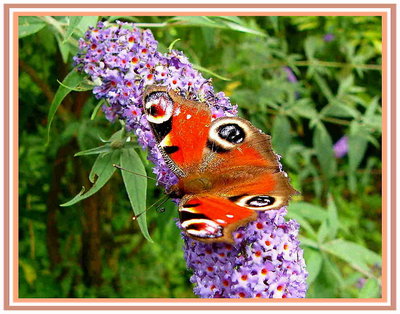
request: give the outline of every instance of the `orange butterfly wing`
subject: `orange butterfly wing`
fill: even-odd
[[[169,166],[181,179],[173,189],[176,195],[182,198],[179,208],[182,227],[189,236],[202,241],[217,241],[232,242],[232,233],[236,228],[256,219],[258,210],[262,211],[274,209],[287,205],[291,196],[297,193],[290,184],[286,174],[281,170],[278,158],[271,149],[270,137],[259,130],[246,120],[235,117],[226,117],[217,119],[211,122],[211,111],[205,103],[189,101],[164,87],[153,86],[146,91],[144,101],[147,116],[164,158]]]
[[[166,87],[158,86],[152,86],[146,90],[144,98],[145,108],[149,122],[155,136],[159,143],[159,147],[167,163],[176,174],[181,177],[200,164],[203,158],[203,149],[206,145],[211,117],[210,109],[205,104],[187,100],[172,91],[168,91]]]

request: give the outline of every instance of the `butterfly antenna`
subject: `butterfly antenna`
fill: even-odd
[[[167,183],[162,181],[160,181],[152,177],[135,172],[132,171],[124,168],[116,164],[112,164],[114,165],[112,166],[116,168],[130,173],[133,174],[150,179],[156,181],[157,181],[165,185],[167,185]]]
[[[157,212],[161,213],[165,211],[165,208],[161,208],[160,206],[162,206],[168,199],[169,198],[168,195],[164,195],[163,197],[158,200],[150,206],[140,213],[132,217],[132,220],[137,220],[141,215],[145,213],[152,208],[157,205],[156,209],[157,211]]]

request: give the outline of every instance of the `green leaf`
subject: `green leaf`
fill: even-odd
[[[116,170],[113,164],[118,163],[119,159],[121,153],[120,150],[114,150],[113,152],[100,154],[93,165],[92,170],[89,176],[91,182],[95,181],[94,180],[95,175],[98,177],[90,189],[84,194],[84,189],[79,193],[75,197],[66,203],[59,205],[64,207],[73,205],[80,201],[85,199],[91,196],[101,189],[108,181]]]
[[[381,296],[380,285],[378,281],[374,278],[369,278],[365,283],[361,290],[358,297],[361,298],[378,298]]]
[[[64,63],[67,64],[69,60],[68,59],[70,52],[70,46],[67,44],[63,42],[63,40],[62,36],[58,33],[54,33],[55,37],[57,41],[60,52]]]
[[[232,80],[228,78],[220,75],[210,70],[199,65],[193,64],[193,68],[200,71],[211,75],[219,79],[226,81],[230,81]]]
[[[304,48],[307,59],[310,60],[314,59],[314,57],[317,47],[317,41],[316,37],[310,36],[311,37],[307,37],[304,42]]]
[[[327,221],[323,221],[318,230],[318,236],[317,234],[318,242],[320,243],[324,243],[327,238],[329,234],[328,222]]]
[[[324,107],[321,111],[321,116],[325,117],[325,116],[329,117],[350,118],[356,118],[360,115],[358,111],[351,107],[350,106],[339,103],[340,102],[336,100],[330,105],[328,105]]]
[[[302,246],[307,246],[311,248],[318,249],[319,249],[319,244],[315,241],[306,237],[302,236],[299,236],[299,239]]]
[[[205,16],[176,16],[171,19],[172,22],[179,22],[185,25],[192,26],[198,26],[213,27],[222,28],[225,26],[221,23],[218,23]]]
[[[83,16],[80,21],[78,25],[77,24],[77,29],[80,30],[81,33],[84,34],[90,26],[96,26],[98,20],[98,16]],[[124,18],[126,18],[125,16]]]
[[[327,274],[327,278],[329,278],[332,282],[332,284],[342,290],[345,284],[344,279],[340,270],[339,269],[338,265],[335,263],[324,253],[322,256],[323,256],[323,268],[324,270]]]
[[[335,174],[336,170],[336,162],[334,156],[332,140],[324,125],[322,123],[318,123],[314,131],[313,138],[313,144],[316,151],[316,154],[322,170],[325,175],[329,178]]]
[[[65,34],[63,42],[64,43],[69,39],[74,32],[76,27],[78,26],[81,21],[83,17],[81,16],[70,16],[69,18],[69,22],[66,33]]]
[[[20,267],[22,268],[25,279],[28,283],[29,285],[33,285],[37,278],[37,274],[35,268],[30,264],[21,259],[20,258],[19,263]]]
[[[90,119],[93,120],[94,120],[100,108],[105,102],[104,98],[103,100],[102,98],[97,104],[94,109],[91,115]]]
[[[361,125],[356,121],[352,121],[350,126],[349,143],[349,165],[350,171],[355,172],[353,171],[357,170],[364,156],[367,149],[369,132],[366,128]]]
[[[59,106],[64,99],[71,91],[70,89],[64,86],[60,85],[58,89],[50,106],[48,117],[48,132],[47,144],[49,143],[50,137],[50,128],[56,112]],[[79,72],[74,69],[64,78],[62,82],[64,85],[74,87],[78,86],[85,78],[85,76]]]
[[[174,40],[168,47],[168,51],[171,51],[173,48],[176,42],[180,41],[180,38],[178,38]]]
[[[332,196],[328,194],[328,217],[327,221],[328,225],[328,233],[329,239],[333,239],[336,237],[337,231],[339,227],[339,222],[336,204]]]
[[[304,230],[310,234],[314,239],[317,239],[317,234],[314,230],[310,223],[305,219],[301,216],[297,214],[294,212],[288,212],[287,216],[288,218],[296,220],[300,225],[302,230]]]
[[[322,245],[321,248],[325,251],[338,257],[345,261],[354,268],[365,273],[370,273],[371,269],[370,268],[376,264],[381,264],[381,257],[374,252],[358,244],[344,240],[340,239],[336,239]]]
[[[231,22],[224,22],[225,26],[226,24],[228,28],[237,31],[247,33],[260,36],[262,37],[266,37],[267,36],[266,34],[262,32],[248,27],[241,24],[239,24]]]
[[[272,145],[275,151],[279,154],[284,156],[290,146],[291,142],[291,126],[289,120],[286,116],[282,115],[275,116],[272,128]]]
[[[320,74],[316,73],[314,73],[313,77],[315,81],[318,85],[323,95],[327,98],[329,102],[333,102],[334,101],[334,97],[332,92],[326,80]]]
[[[322,267],[323,258],[320,251],[314,250],[316,249],[305,248],[304,251],[304,259],[305,257],[308,273],[307,282],[309,286],[313,281],[314,281],[320,272]]]
[[[146,220],[146,203],[147,181],[145,168],[139,156],[131,145],[127,145],[122,150],[120,161],[121,167],[128,171],[121,170],[124,183],[134,213],[138,216],[137,220],[141,231],[145,238],[150,241],[153,242],[148,232]],[[139,174],[137,176],[133,173]],[[127,172],[130,171],[135,173]]]
[[[241,18],[237,16],[216,16],[218,17],[214,17],[221,20],[225,20],[235,23],[239,24],[243,24],[243,22]]]
[[[95,87],[91,84],[89,84],[89,83],[86,79],[79,83],[79,85],[75,87],[69,86],[58,80],[57,81],[60,85],[70,90],[71,91],[75,91],[79,92],[91,90]]]
[[[46,26],[46,23],[34,16],[22,16],[18,18],[18,37],[21,38],[29,36],[38,32]]]
[[[103,153],[107,153],[112,151],[112,149],[111,145],[107,144],[105,145],[82,151],[79,152],[74,155],[76,157],[86,155],[90,155]]]
[[[319,206],[310,203],[304,202],[291,202],[288,209],[289,214],[293,212],[299,215],[307,220],[313,221],[317,221],[322,222],[322,221],[326,220],[328,215],[325,209]]]

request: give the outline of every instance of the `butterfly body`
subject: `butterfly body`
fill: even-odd
[[[179,211],[181,225],[186,234],[195,239],[206,242],[233,242],[232,231],[257,218],[257,211],[277,209],[288,204],[289,197],[297,192],[292,188],[286,175],[281,169],[278,159],[271,148],[270,137],[259,130],[246,120],[238,117],[222,117],[212,121],[210,108],[205,103],[187,100],[165,86],[152,86],[146,89],[143,101],[145,112],[161,153],[166,163],[179,179],[177,184],[171,187],[169,192],[172,197],[180,198]]]

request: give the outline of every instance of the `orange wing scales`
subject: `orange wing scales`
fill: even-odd
[[[206,145],[208,134],[208,126],[211,122],[211,119],[209,111],[202,110],[195,114],[193,112],[193,108],[189,108],[178,104],[175,106],[178,108],[179,114],[172,117],[172,129],[169,135],[169,140],[172,146],[180,148],[176,151],[168,156],[183,169],[199,165],[203,157],[203,150]]]

